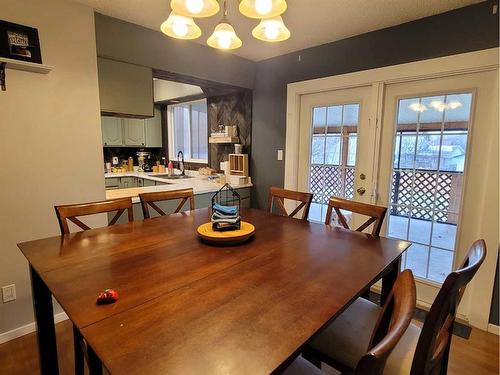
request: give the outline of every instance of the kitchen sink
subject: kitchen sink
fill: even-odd
[[[184,175],[176,175],[170,176],[167,174],[157,174],[153,175],[150,175],[148,176],[157,178],[166,179],[187,179],[192,178],[192,176]]]

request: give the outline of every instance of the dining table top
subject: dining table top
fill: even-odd
[[[255,209],[242,209],[241,217],[255,226],[254,239],[240,245],[217,247],[200,241],[196,232],[198,226],[210,220],[210,209],[204,208],[191,211],[22,243],[18,245],[30,264],[109,371],[113,374],[262,374],[274,371],[345,308],[399,259],[410,243],[276,215]],[[96,305],[97,295],[109,287],[119,293],[118,302],[106,305]]]

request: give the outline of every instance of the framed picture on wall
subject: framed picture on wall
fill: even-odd
[[[42,62],[38,31],[36,28],[34,28],[5,21],[0,20],[0,57],[2,57],[42,64]]]

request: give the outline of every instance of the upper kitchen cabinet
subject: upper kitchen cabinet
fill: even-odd
[[[161,117],[161,112],[159,108],[155,108],[154,113],[154,118],[149,118],[145,120],[145,125],[146,147],[162,147],[162,140]]]
[[[146,118],[154,116],[153,105],[153,90],[152,69],[131,64],[111,60],[103,58],[98,58],[98,72],[101,113],[106,114],[123,115],[127,117]]]
[[[146,144],[145,127],[144,120],[140,119],[125,118],[123,119],[124,141],[125,146],[145,146]]]
[[[123,146],[123,134],[122,119],[114,117],[106,117],[102,116],[101,119],[102,132],[103,146]]]

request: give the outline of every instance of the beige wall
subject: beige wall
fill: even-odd
[[[7,70],[7,92],[0,92],[0,149],[2,153],[0,172],[1,193],[0,198],[0,286],[15,283],[17,288],[17,301],[0,304],[0,334],[33,321],[28,264],[16,246],[18,242],[59,234],[53,207],[54,204],[104,199],[102,146],[100,124],[95,40],[94,17],[92,9],[63,0],[0,0],[0,19],[32,26],[38,28],[42,49],[43,63],[55,66],[53,71],[46,75],[11,70]]]

